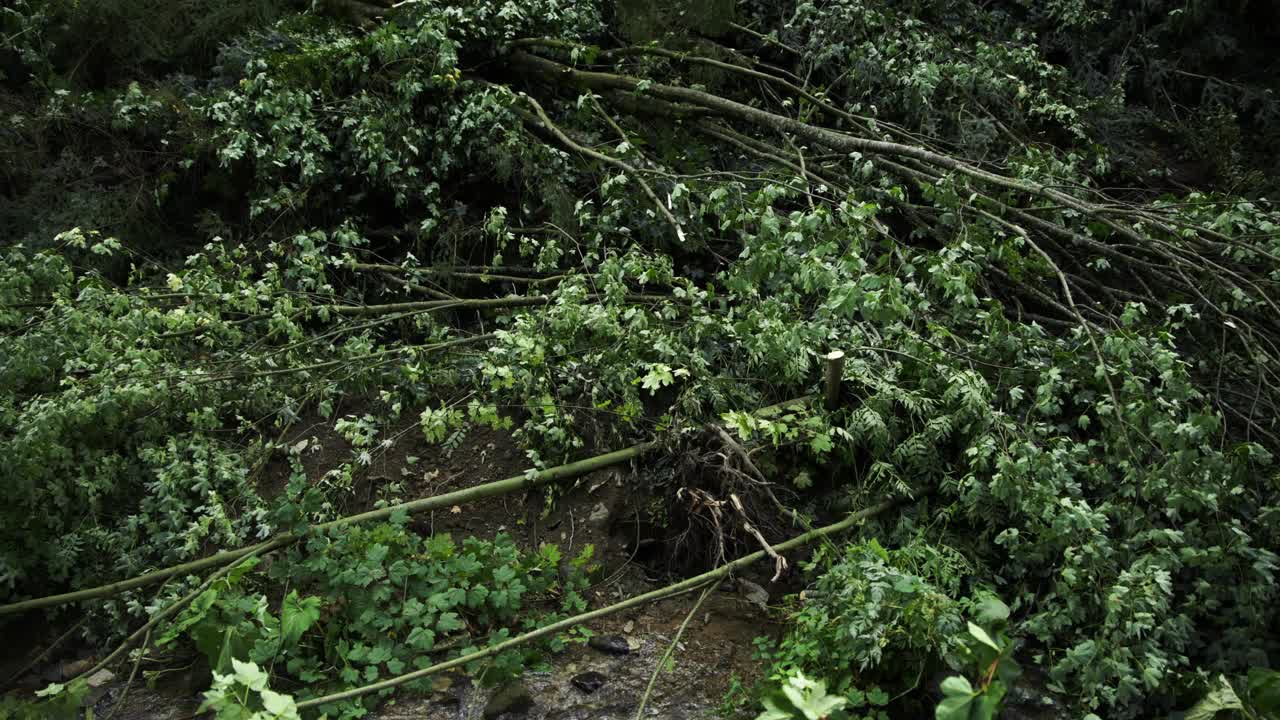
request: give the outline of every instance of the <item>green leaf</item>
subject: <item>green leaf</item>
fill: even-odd
[[[1006,686],[1002,683],[997,682],[990,685],[978,696],[973,704],[970,715],[973,720],[992,720],[998,716],[1001,708],[1001,702],[1006,693]]]
[[[816,455],[822,455],[830,451],[834,446],[829,435],[825,433],[821,433],[815,435],[810,442],[810,448]]]
[[[432,609],[439,611],[442,610],[448,610],[464,604],[467,599],[467,593],[462,588],[454,587],[432,595],[429,599],[428,603]]]
[[[393,649],[387,643],[382,642],[370,649],[365,659],[366,663],[377,665],[385,662],[393,657]]]
[[[656,363],[648,364],[649,372],[644,376],[638,379],[644,389],[649,390],[652,395],[663,387],[670,385],[674,382],[674,375],[671,368],[664,364]]]
[[[821,720],[845,705],[847,701],[842,697],[826,695],[824,684],[807,680],[801,676],[791,679],[781,689],[783,696],[795,706],[806,720]]]
[[[468,590],[466,596],[466,603],[467,607],[474,609],[482,606],[485,600],[489,596],[489,591],[487,587],[483,585],[476,585]]]
[[[436,630],[443,634],[462,629],[464,625],[457,614],[452,612],[445,612],[440,615],[436,625]]]
[[[975,693],[968,679],[963,676],[949,676],[941,682],[941,689],[943,694],[949,697],[954,696],[959,696],[972,697]]]
[[[260,695],[264,709],[276,720],[296,720],[299,716],[294,699],[290,696],[275,692],[269,689],[262,689]]]
[[[182,615],[180,620],[170,625],[155,643],[159,645],[165,645],[173,641],[189,628],[204,619],[218,597],[218,590],[211,588],[201,593]]]
[[[256,691],[262,691],[267,687],[268,679],[268,674],[254,663],[250,662],[245,662],[232,658],[231,663],[234,670],[234,675],[236,682]]]
[[[243,560],[232,569],[226,576],[226,582],[228,586],[236,585],[244,575],[251,571],[261,562],[261,557],[253,556]]]
[[[973,698],[970,694],[963,696],[953,696],[945,698],[935,707],[935,720],[967,720]]]
[[[321,598],[313,596],[301,600],[295,589],[287,595],[283,602],[281,612],[281,623],[282,643],[284,647],[291,648],[295,646],[305,632],[318,621],[320,614]]]
[[[997,653],[1001,651],[1000,647],[988,633],[980,627],[971,622],[968,622],[968,633],[979,641],[997,651]]]
[[[922,584],[919,578],[912,575],[901,575],[896,578],[893,583],[893,588],[895,592],[906,594],[913,594],[920,590]]]
[[[373,544],[366,552],[366,562],[371,566],[376,567],[380,567],[383,561],[386,557],[389,551],[387,546],[380,544]]]
[[[36,697],[51,697],[56,696],[64,691],[66,686],[61,683],[51,683],[43,689],[35,692]]]
[[[412,647],[419,650],[426,651],[434,647],[435,639],[435,633],[431,629],[420,627],[415,627],[410,633],[405,642]]]
[[[794,706],[781,692],[775,692],[761,700],[766,710],[759,714],[755,720],[794,720],[796,713]]]
[[[984,625],[991,625],[1005,621],[1009,618],[1010,610],[1007,605],[994,595],[987,594],[983,596],[977,607],[977,621]]]
[[[1243,706],[1234,689],[1224,675],[1218,677],[1219,684],[1185,714],[1184,720],[1213,720],[1217,713],[1226,710],[1242,710]]]
[[[234,631],[233,627],[229,626],[224,630],[223,641],[218,656],[214,665],[215,672],[225,673],[231,668],[234,655],[233,647]]]
[[[1248,671],[1247,684],[1249,699],[1253,708],[1265,714],[1280,715],[1280,673],[1274,670],[1261,668],[1252,668]]]

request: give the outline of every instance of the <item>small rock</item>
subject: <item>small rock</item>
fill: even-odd
[[[635,623],[629,620],[624,624],[623,629],[624,633],[630,634],[634,631]]]
[[[111,671],[104,669],[91,674],[85,681],[88,688],[87,692],[81,699],[82,707],[92,707],[105,697],[111,692],[109,685],[114,681],[116,676]]]
[[[738,591],[747,601],[763,609],[767,609],[767,605],[769,600],[769,593],[761,586],[749,580],[739,578],[738,581]]]
[[[606,635],[604,636],[592,636],[588,642],[588,645],[597,650],[608,654],[619,655],[625,655],[630,653],[632,649],[629,642],[623,637],[619,635]]]
[[[89,687],[95,689],[106,685],[114,680],[115,676],[111,671],[104,669],[95,673],[87,678],[86,682]]]
[[[61,665],[61,680],[67,680],[79,676],[93,667],[94,663],[93,658],[89,657],[65,663]]]
[[[487,720],[492,720],[506,713],[523,713],[529,710],[533,705],[533,699],[527,687],[519,681],[511,681],[502,687],[491,696],[483,711],[483,717]]]
[[[592,525],[602,526],[607,524],[610,517],[610,513],[608,507],[602,502],[595,505],[587,519],[587,522]]]
[[[607,679],[605,675],[599,672],[589,671],[571,677],[571,683],[578,689],[585,693],[593,693],[600,689],[605,683]]]
[[[456,707],[460,705],[462,700],[460,689],[455,681],[455,676],[445,675],[434,675],[431,681],[432,701],[437,707]]]

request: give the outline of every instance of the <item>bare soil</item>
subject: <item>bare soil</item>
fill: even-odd
[[[640,504],[647,501],[634,468],[620,467],[594,473],[551,490],[545,488],[423,514],[412,521],[420,532],[489,538],[505,532],[526,551],[551,542],[571,558],[590,543],[601,566],[596,583],[587,593],[591,607],[600,607],[670,583],[662,563],[653,560],[645,548],[661,543],[640,520]],[[606,618],[589,626],[596,634],[623,636],[633,650],[626,655],[610,655],[577,643],[549,659],[549,669],[525,673],[523,680],[534,701],[520,717],[553,720],[632,717],[652,673],[697,598],[691,593]],[[425,442],[416,424],[416,413],[407,413],[403,423],[380,434],[367,464],[355,477],[343,514],[362,511],[384,496],[404,499],[431,496],[525,473],[530,463],[506,432],[474,427],[452,452]],[[759,669],[752,659],[753,638],[776,631],[766,613],[730,589],[732,582],[710,595],[691,621],[673,656],[673,666],[660,675],[644,715],[653,718],[688,718],[713,716],[735,677],[750,685]],[[207,669],[196,666],[163,672],[151,688],[143,680],[143,672],[131,683],[126,682],[130,667],[116,667],[116,678],[96,691],[96,716],[124,720],[174,720],[191,716],[199,703],[199,693],[207,684]],[[437,691],[428,696],[401,693],[372,716],[389,720],[416,718],[480,718],[493,689],[478,686],[468,678],[452,674],[437,681]],[[308,478],[315,483],[362,449],[352,447],[335,431],[331,420],[302,422],[285,436],[290,447],[307,442],[300,456]],[[91,661],[96,654],[71,647],[52,653],[22,679],[24,686],[38,687],[64,674],[64,664]],[[281,494],[289,472],[287,460],[278,457],[265,467],[260,483],[265,497]],[[16,642],[15,657],[30,657],[53,635],[53,628],[39,628]],[[573,686],[572,677],[589,670],[604,674],[604,683],[591,694]],[[147,661],[142,670],[163,670]],[[767,574],[753,578],[767,585]],[[361,414],[358,407],[340,413]]]

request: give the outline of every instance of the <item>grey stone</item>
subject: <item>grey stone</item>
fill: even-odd
[[[507,713],[519,714],[528,711],[533,705],[533,698],[528,689],[522,682],[513,680],[499,688],[490,698],[483,711],[483,717],[487,720],[491,720]]]
[[[103,669],[88,677],[86,681],[87,685],[91,688],[98,688],[107,685],[115,679],[115,674],[108,670]]]
[[[749,580],[740,578],[738,581],[738,592],[749,602],[763,609],[767,609],[767,605],[770,597],[769,592],[761,586]]]
[[[571,678],[571,683],[577,688],[583,692],[588,694],[593,693],[600,689],[605,683],[607,678],[604,674],[594,671],[588,671],[576,675]]]
[[[603,653],[615,655],[625,655],[630,653],[632,649],[630,643],[623,637],[619,635],[606,635],[602,636],[593,636],[588,642],[589,646]]]
[[[610,512],[605,503],[601,502],[596,504],[587,518],[587,522],[592,525],[599,526],[603,526],[607,525],[610,518]]]

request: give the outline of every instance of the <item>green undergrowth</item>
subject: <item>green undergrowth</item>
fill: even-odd
[[[271,672],[275,689],[287,691],[300,702],[337,689],[370,683],[464,654],[587,608],[581,592],[593,567],[590,547],[562,565],[559,549],[548,544],[531,553],[520,552],[505,534],[488,541],[469,537],[457,544],[446,534],[423,536],[409,528],[403,512],[387,523],[310,536],[296,549],[266,563],[248,562],[200,595],[167,629],[156,643],[162,647],[188,638],[217,675],[241,678],[234,661],[250,662]],[[538,664],[546,651],[562,648],[566,639],[499,653],[482,666],[466,668],[491,684]],[[322,707],[330,717],[359,717],[391,692]],[[409,684],[409,691],[431,692],[432,678]],[[271,588],[290,588],[282,599]],[[220,692],[217,681],[210,697]]]
[[[1261,4],[1054,2],[736,2],[698,35],[678,26],[707,19],[675,8],[663,22],[623,3],[419,0],[372,12],[358,3],[230,0],[138,3],[15,2],[0,11],[6,202],[0,220],[0,451],[7,468],[0,506],[0,603],[89,587],[296,531],[306,539],[222,578],[156,634],[145,658],[208,665],[208,708],[224,718],[316,717],[295,703],[396,676],[581,611],[593,558],[560,559],[554,546],[519,551],[509,537],[453,538],[424,532],[408,518],[321,534],[310,526],[427,491],[471,432],[505,431],[534,471],[655,438],[671,451],[634,469],[653,525],[713,562],[759,547],[727,514],[733,497],[771,541],[894,497],[903,505],[798,559],[798,591],[772,608],[786,629],[756,648],[767,681],[739,695],[768,718],[986,718],[1019,702],[1071,717],[1162,718],[1197,706],[1267,718],[1280,646],[1280,481],[1273,454],[1280,448],[1280,219],[1268,197],[1276,102]],[[85,643],[106,648],[202,580],[192,577],[47,614],[54,624],[83,613]],[[539,663],[563,638],[467,668],[495,682]],[[807,400],[762,417],[755,409],[821,393],[827,353],[845,353],[833,409]],[[328,707],[329,717],[357,717],[388,697],[380,693]],[[71,711],[85,688],[69,684],[42,702]],[[618,48],[618,30],[656,32],[652,43]],[[1238,68],[1229,47],[1258,62]]]

